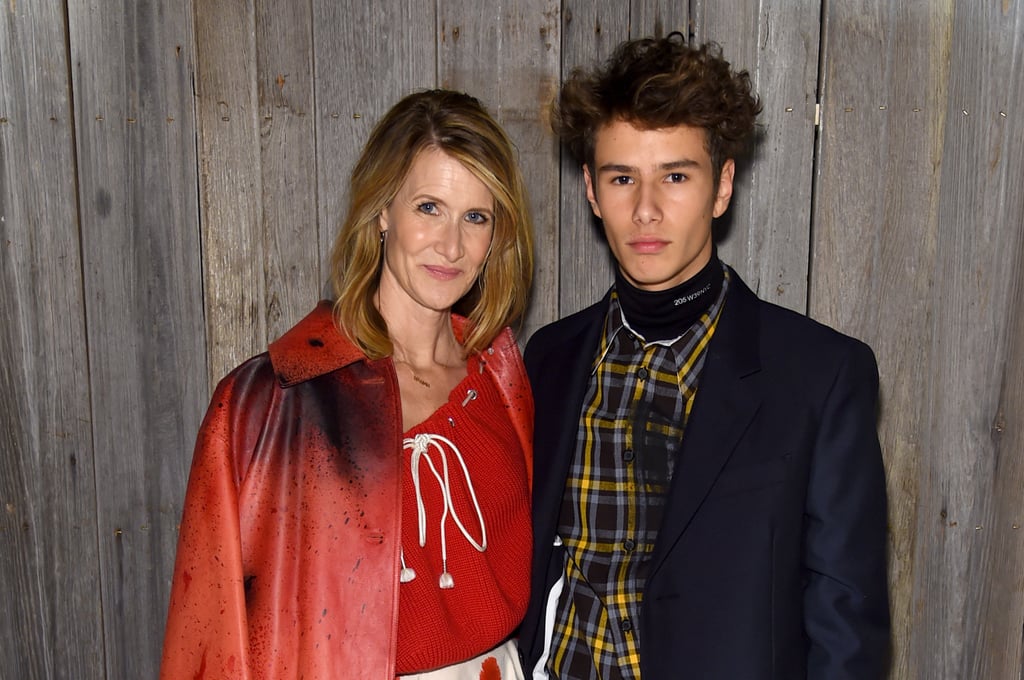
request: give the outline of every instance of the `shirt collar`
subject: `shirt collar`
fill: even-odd
[[[605,327],[601,341],[600,350],[592,365],[591,375],[595,374],[599,366],[604,360],[610,350],[617,335],[624,331],[635,337],[645,348],[652,345],[659,345],[670,348],[691,330],[692,325],[681,334],[673,338],[647,342],[642,335],[630,326],[623,313],[619,302],[617,293],[613,287],[609,294],[609,310],[606,316]],[[730,275],[727,267],[722,264],[725,276],[721,290],[716,300],[714,300],[708,310],[694,325],[700,323],[707,317],[713,319],[717,318],[725,299],[729,287]]]

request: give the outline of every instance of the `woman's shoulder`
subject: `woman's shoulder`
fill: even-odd
[[[495,375],[502,381],[516,381],[520,379],[525,379],[525,370],[521,353],[512,328],[505,326],[486,348],[478,354],[480,364]]]
[[[311,312],[269,346],[268,353],[274,371],[282,386],[288,387],[331,372],[357,361],[366,360],[366,355],[338,327],[334,316],[332,302],[323,299]]]

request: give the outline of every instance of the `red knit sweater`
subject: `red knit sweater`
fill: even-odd
[[[524,615],[528,599],[531,541],[530,509],[525,460],[514,429],[489,375],[480,373],[478,359],[470,357],[467,376],[452,392],[448,401],[429,418],[405,434],[407,440],[419,435],[439,435],[451,441],[461,453],[486,526],[487,549],[481,553],[465,538],[450,513],[445,523],[448,569],[455,586],[444,590],[438,584],[442,574],[441,519],[445,507],[440,485],[423,456],[419,463],[420,492],[426,516],[425,546],[420,548],[417,501],[411,468],[411,449],[403,450],[402,543],[406,566],[414,570],[416,577],[400,586],[397,651],[397,673],[408,674],[434,669],[471,658],[494,647],[510,635]],[[481,527],[463,469],[451,447],[442,443],[447,460],[451,500],[459,519],[475,542],[481,543]],[[433,445],[425,451],[443,478],[442,454]]]

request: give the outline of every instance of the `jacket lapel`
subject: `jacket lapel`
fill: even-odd
[[[651,577],[657,571],[688,525],[738,444],[761,404],[758,306],[760,302],[731,269],[730,291],[709,347],[693,410],[685,431],[683,445],[673,478],[663,525],[660,529],[652,561]]]

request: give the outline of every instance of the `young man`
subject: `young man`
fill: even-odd
[[[886,568],[886,500],[883,468],[876,430],[877,368],[869,347],[791,311],[760,301],[732,269],[720,263],[712,238],[712,221],[728,208],[737,158],[751,135],[760,107],[746,73],[734,73],[716,46],[688,47],[677,35],[627,42],[596,72],[575,72],[562,90],[553,115],[556,131],[582,165],[589,204],[602,223],[617,266],[612,290],[594,306],[537,331],[526,348],[526,362],[536,399],[533,597],[519,637],[526,670],[533,678],[670,680],[877,679],[884,673],[889,632]]]

